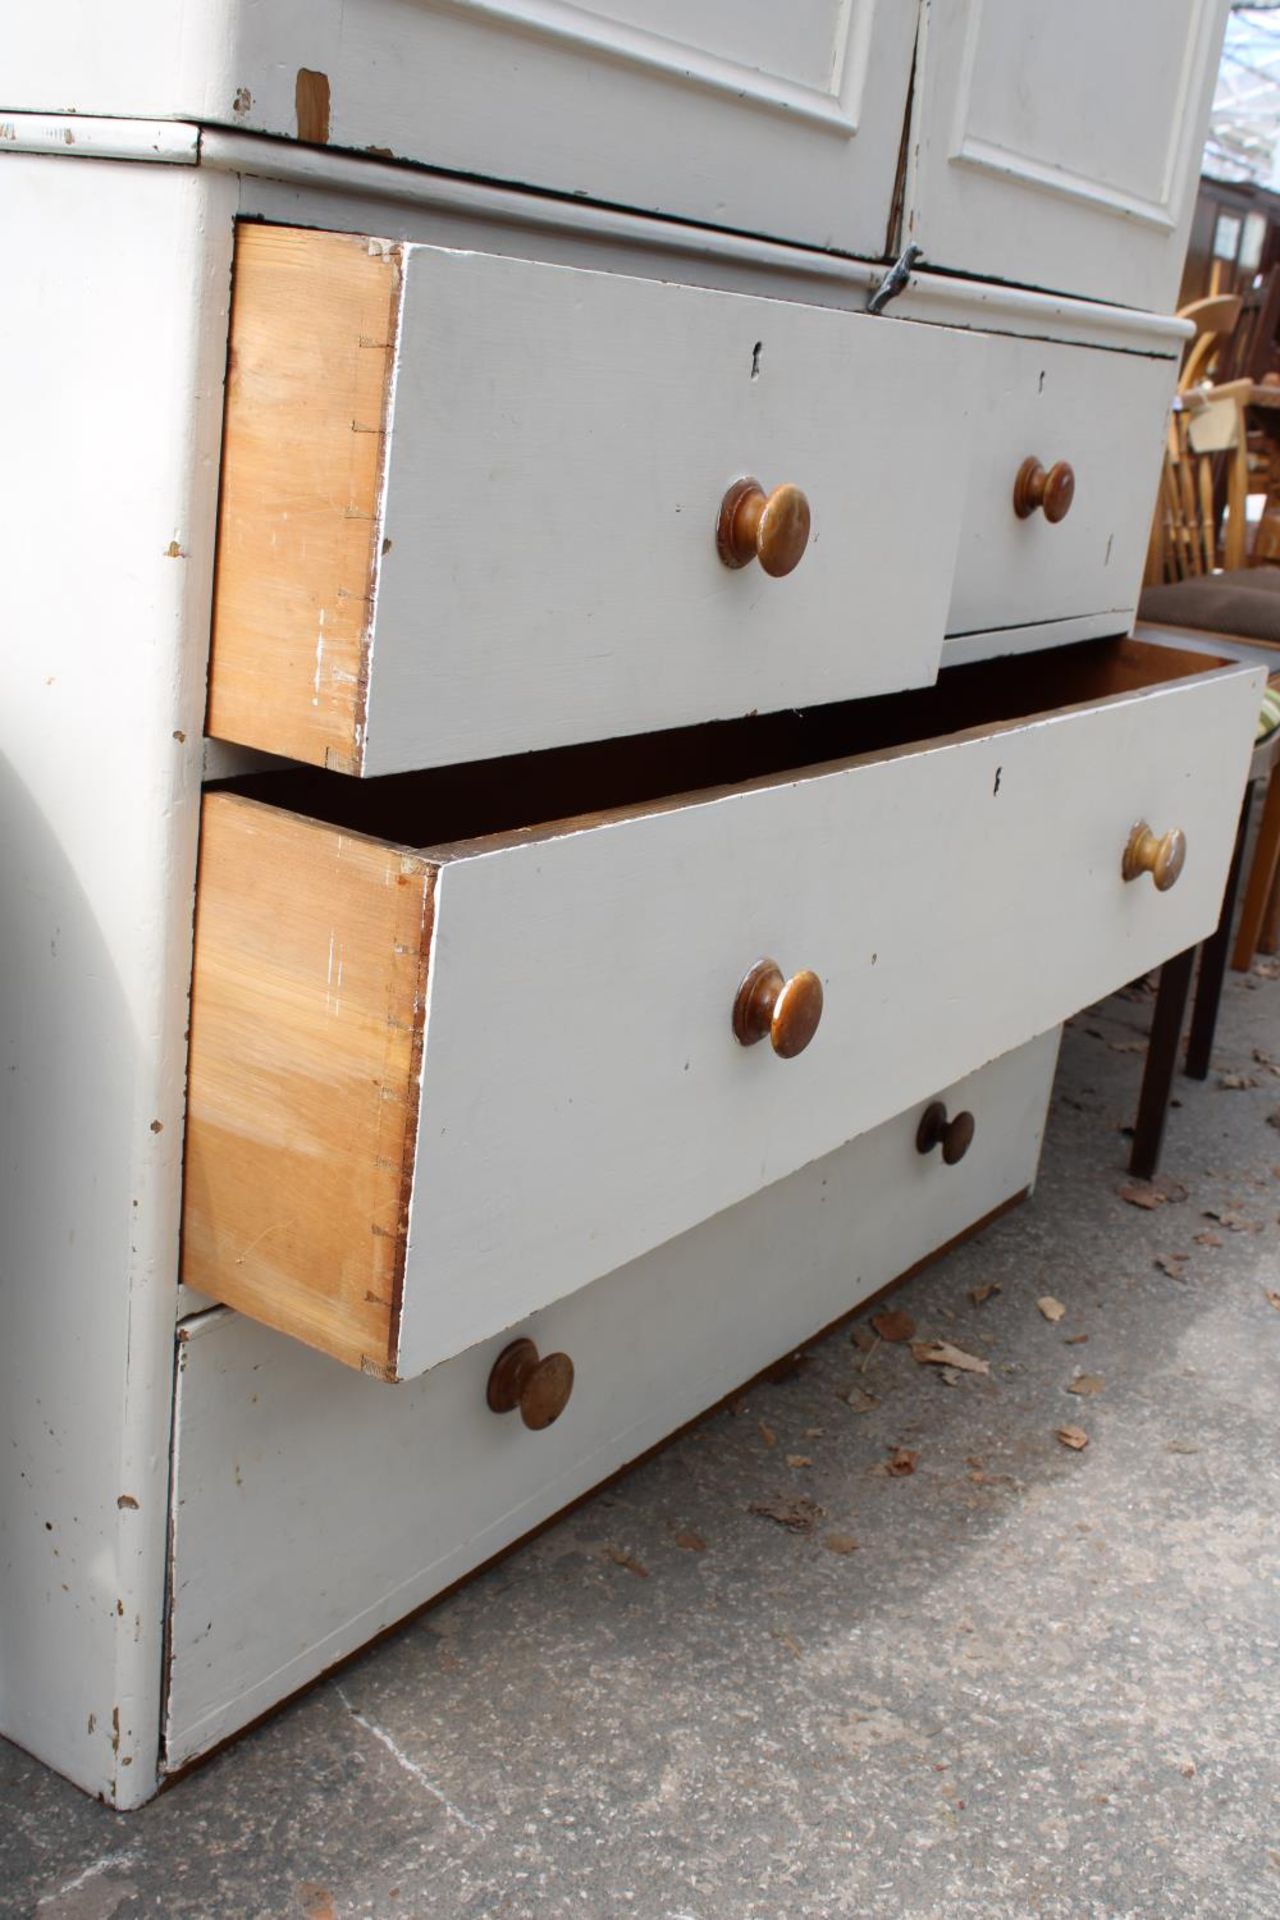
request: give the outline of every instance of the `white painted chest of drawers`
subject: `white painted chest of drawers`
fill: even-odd
[[[806,0],[802,6],[471,0],[140,4],[124,31],[79,0],[59,0],[17,25],[0,100],[9,564],[5,578],[3,1042],[9,1067],[0,1178],[0,1418],[16,1473],[0,1489],[0,1728],[122,1807],[942,1245],[1030,1188],[1061,1020],[1214,925],[1249,753],[1258,674],[1128,637],[1182,329],[1170,320],[1224,9],[1218,0],[1086,0]],[[1125,867],[1138,822],[1149,822],[1154,873]],[[311,1577],[341,1547],[342,1580]]]

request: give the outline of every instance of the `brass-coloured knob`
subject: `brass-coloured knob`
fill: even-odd
[[[1149,872],[1158,891],[1166,891],[1175,884],[1184,867],[1186,854],[1186,839],[1181,829],[1171,828],[1163,836],[1157,836],[1146,821],[1139,821],[1132,829],[1123,855],[1122,872],[1125,882],[1134,880]]]
[[[917,1151],[924,1156],[941,1145],[943,1161],[948,1165],[954,1165],[963,1159],[972,1143],[976,1129],[974,1114],[964,1109],[949,1120],[945,1104],[936,1100],[926,1108],[918,1127],[916,1139]]]
[[[546,1428],[559,1418],[570,1398],[574,1381],[574,1365],[566,1353],[556,1352],[540,1358],[535,1342],[523,1336],[510,1344],[496,1358],[489,1376],[486,1397],[489,1408],[496,1413],[507,1413],[518,1410],[526,1428],[537,1431]]]
[[[1066,517],[1074,500],[1075,474],[1069,462],[1059,461],[1046,470],[1035,456],[1029,456],[1018,469],[1013,492],[1014,511],[1019,518],[1026,518],[1041,508],[1047,521],[1056,524]]]
[[[811,517],[808,499],[798,486],[783,483],[766,496],[760,482],[749,477],[738,480],[727,491],[721,504],[715,536],[720,560],[729,568],[742,568],[757,558],[764,572],[776,578],[789,574],[798,564],[810,539]]]
[[[775,960],[766,958],[756,962],[739,985],[733,1005],[733,1030],[741,1045],[748,1046],[768,1037],[775,1053],[784,1058],[792,1058],[804,1050],[812,1039],[820,1021],[824,999],[821,979],[812,971],[804,970],[787,980]]]

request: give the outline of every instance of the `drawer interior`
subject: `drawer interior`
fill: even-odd
[[[1231,665],[1231,658],[1128,638],[1092,641],[1062,649],[947,668],[929,689],[811,708],[360,781],[305,767],[242,775],[217,786],[352,831],[419,848],[558,827],[572,821],[626,813],[722,788],[768,782],[798,771],[919,748],[956,735],[996,732],[1054,712],[1098,704]]]

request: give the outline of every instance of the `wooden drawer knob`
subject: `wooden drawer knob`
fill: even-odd
[[[727,567],[738,569],[757,559],[765,573],[778,578],[791,572],[799,563],[809,540],[811,521],[809,502],[798,486],[782,484],[767,496],[757,479],[744,477],[728,489],[721,504],[716,535],[719,557]]]
[[[775,961],[766,958],[755,963],[738,987],[733,1006],[733,1030],[741,1045],[748,1046],[768,1037],[776,1054],[789,1059],[803,1051],[816,1033],[823,1009],[823,988],[818,975],[806,969],[787,980]]]
[[[535,1431],[544,1429],[558,1419],[568,1402],[574,1384],[574,1366],[567,1353],[555,1352],[540,1359],[535,1342],[525,1337],[512,1342],[497,1357],[490,1372],[486,1394],[488,1407],[496,1413],[507,1413],[518,1410],[525,1426]]]
[[[1158,891],[1166,891],[1175,884],[1183,869],[1186,853],[1185,834],[1178,828],[1169,829],[1163,836],[1156,836],[1146,821],[1139,821],[1132,830],[1123,856],[1122,871],[1125,882],[1134,880],[1149,872]]]
[[[963,1159],[972,1143],[976,1128],[975,1116],[967,1110],[959,1112],[949,1120],[944,1102],[935,1101],[926,1108],[918,1128],[916,1142],[918,1152],[925,1155],[941,1145],[943,1161],[948,1165],[954,1165]]]
[[[1030,455],[1022,464],[1016,477],[1013,495],[1014,509],[1019,518],[1027,518],[1039,508],[1048,522],[1056,524],[1066,517],[1074,499],[1075,479],[1073,468],[1065,461],[1057,462],[1046,471],[1036,457]]]

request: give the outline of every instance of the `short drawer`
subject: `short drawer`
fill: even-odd
[[[176,1417],[167,1764],[175,1768],[216,1744],[674,1431],[735,1387],[1025,1190],[1034,1179],[1058,1043],[1053,1031],[950,1088],[934,1087],[954,1116],[969,1110],[976,1124],[970,1151],[954,1166],[916,1149],[922,1111],[915,1109],[518,1326],[544,1356],[563,1350],[574,1364],[572,1392],[556,1424],[530,1432],[517,1412],[495,1417],[486,1404],[489,1372],[510,1336],[501,1334],[416,1381],[383,1394],[332,1362],[239,1316],[217,1311],[188,1323],[181,1336]]]
[[[931,681],[939,661],[987,341],[955,331],[612,274],[345,235],[247,224],[237,238],[208,724],[214,736],[366,776],[875,693]],[[737,483],[752,478],[771,505],[753,542],[750,505],[736,518],[738,566],[724,564],[717,536],[723,503]],[[929,474],[927,522],[901,509]],[[809,505],[810,534],[804,551],[797,489]]]
[[[937,688],[917,695],[385,781],[348,783],[304,771],[265,775],[206,797],[196,933],[183,1272],[188,1284],[384,1378],[417,1374],[847,1141],[1204,936],[1216,922],[1252,739],[1262,672],[1152,643],[1104,642],[945,673]],[[1185,834],[1185,868],[1165,890],[1121,870],[1138,821],[1164,881],[1175,878],[1176,829]]]
[[[994,341],[987,365],[987,412],[976,442],[948,620],[944,661],[961,660],[1100,633],[1129,632],[1139,594],[1176,366],[1167,358],[1006,338]],[[1071,490],[1067,499],[1064,469],[1070,470]],[[1029,478],[1017,489],[1024,465]]]

